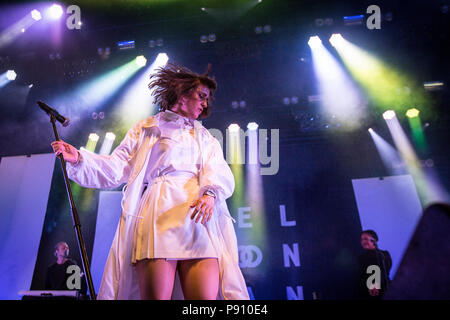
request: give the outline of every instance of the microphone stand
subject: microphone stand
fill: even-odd
[[[84,272],[89,290],[91,300],[96,300],[96,297],[91,274],[87,255],[81,231],[81,227],[77,210],[75,206],[69,181],[66,169],[65,161],[62,154],[59,155],[63,172],[66,190],[68,195],[72,214],[72,218],[76,234],[81,257],[83,266]],[[60,140],[58,134],[55,123],[56,119],[54,114],[50,114],[50,120],[52,124],[54,133],[56,140]]]

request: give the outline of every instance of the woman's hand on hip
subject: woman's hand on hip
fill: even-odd
[[[202,217],[201,223],[203,224],[209,221],[212,215],[213,209],[214,209],[215,199],[214,197],[208,195],[204,195],[197,200],[196,200],[191,204],[191,208],[195,206],[195,208],[191,216],[191,219],[195,219],[196,224],[200,219]],[[195,217],[197,215],[196,219]]]

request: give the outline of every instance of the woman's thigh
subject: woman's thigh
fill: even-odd
[[[217,258],[206,258],[204,259],[200,259],[182,260],[178,261],[178,268],[181,285],[183,292],[184,298],[188,300],[216,300],[219,287],[219,267]]]
[[[177,260],[155,259],[145,259],[137,262],[136,267],[138,277],[141,299],[148,300],[167,300],[171,299],[177,265]]]

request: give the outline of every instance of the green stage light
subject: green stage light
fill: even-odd
[[[95,133],[91,133],[88,138],[88,141],[86,145],[85,149],[90,151],[93,152],[95,151],[96,146],[99,139],[99,136]]]
[[[135,58],[137,59],[135,60],[137,65],[141,67],[144,67],[146,65],[147,61],[147,59],[142,55]]]
[[[407,117],[411,118],[418,117],[420,112],[418,109],[414,108],[407,110],[406,115]]]
[[[379,109],[384,110],[391,108],[395,110],[404,112],[410,105],[418,105],[427,106],[431,103],[423,91],[422,85],[415,81],[413,77],[405,74],[388,65],[372,54],[358,47],[344,38],[339,38],[339,41],[333,40],[333,45],[344,63],[356,81],[358,81],[366,91],[371,100],[372,104]]]

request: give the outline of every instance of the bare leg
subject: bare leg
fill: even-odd
[[[219,287],[219,266],[216,258],[207,258],[206,259],[178,260],[179,265],[178,267],[181,285],[182,286],[183,294],[186,300],[216,300]]]
[[[175,275],[177,264],[177,260],[172,260],[168,261],[164,259],[144,259],[146,260],[141,260],[136,263],[141,299],[148,300],[167,300],[171,299],[173,288]]]

